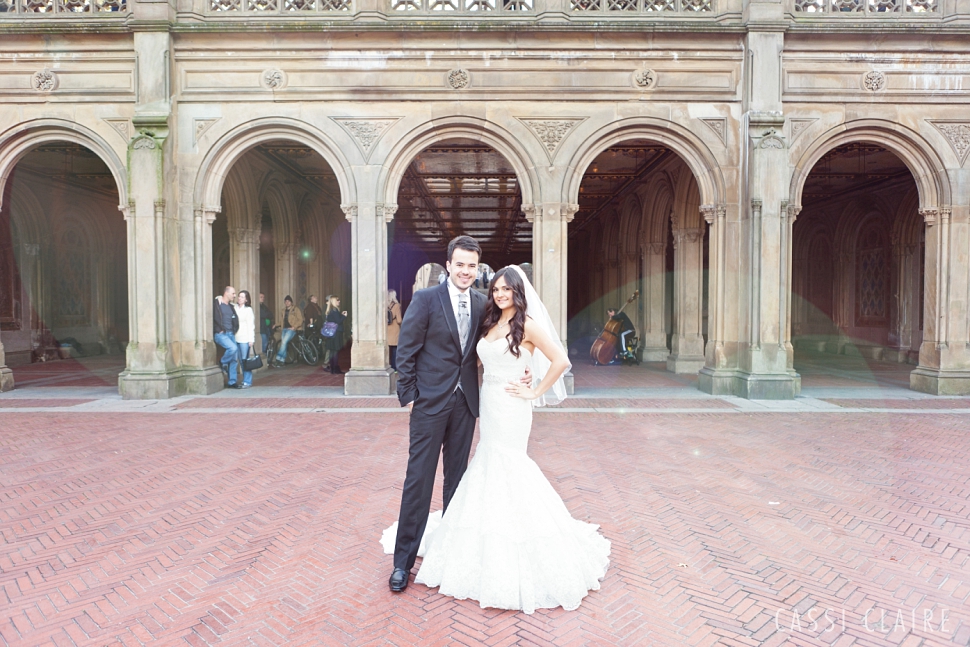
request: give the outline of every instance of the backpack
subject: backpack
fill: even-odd
[[[395,320],[395,317],[391,308],[388,308],[386,312],[387,322],[387,326],[389,326],[393,324]]]

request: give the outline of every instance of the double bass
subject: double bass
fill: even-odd
[[[598,363],[603,365],[608,364],[612,361],[617,353],[617,345],[619,338],[621,322],[612,317],[605,325],[602,331],[591,347],[590,354],[591,359]],[[616,314],[620,313],[640,295],[637,289]]]

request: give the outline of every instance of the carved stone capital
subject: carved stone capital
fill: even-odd
[[[35,257],[39,255],[40,251],[40,244],[24,244],[23,247],[24,254],[28,256]]]
[[[357,218],[358,212],[358,208],[356,204],[341,204],[340,207],[344,213],[347,220],[353,222]]]
[[[791,204],[787,204],[786,209],[787,215],[790,221],[794,222],[802,209],[801,205]]]
[[[376,207],[376,213],[379,218],[383,217],[385,223],[391,223],[398,208],[398,204],[378,204]]]
[[[579,204],[573,204],[569,203],[562,206],[562,215],[567,223],[572,221],[575,215],[579,210],[580,207]]]
[[[651,243],[644,244],[644,249],[648,255],[661,255],[665,253],[666,243],[656,242]]]
[[[257,229],[237,228],[229,230],[230,235],[235,242],[239,244],[258,244],[261,231]]]
[[[211,225],[214,221],[219,213],[221,213],[221,206],[197,206],[194,210],[194,215],[197,220],[204,220],[207,224]]]
[[[923,218],[924,222],[927,226],[931,226],[935,225],[939,217],[939,209],[933,208],[926,208],[924,209],[920,209],[918,213]]]
[[[523,204],[520,208],[528,222],[534,223],[537,212],[540,212],[541,210],[537,205],[533,204]]]

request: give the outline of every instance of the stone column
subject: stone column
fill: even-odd
[[[180,332],[182,339],[180,354],[186,393],[199,394],[210,394],[224,389],[224,378],[218,362],[223,350],[214,342],[213,317],[214,304],[212,266],[212,225],[221,210],[221,206],[198,206],[193,209],[188,205],[183,205],[183,214],[179,222],[181,234],[180,239],[181,266],[184,280],[180,281],[181,309]]]
[[[968,294],[970,287],[970,208],[962,206],[951,208],[927,208],[920,211],[926,225],[925,277],[924,298],[924,332],[919,354],[919,366],[911,373],[910,384],[912,389],[938,395],[970,395],[970,319],[968,315]]]
[[[642,301],[644,316],[643,327],[640,334],[643,351],[643,361],[654,362],[665,361],[669,354],[664,323],[666,243],[648,243],[642,248],[644,273]]]
[[[169,326],[176,314],[174,310],[175,273],[169,252],[177,243],[176,223],[167,213],[163,189],[162,137],[153,132],[144,131],[133,139],[129,147],[129,204],[121,207],[127,224],[130,339],[126,354],[126,368],[119,378],[119,390],[124,399],[152,399],[172,397],[184,393],[184,385],[179,383],[177,364],[170,345]]]
[[[386,333],[387,245],[387,225],[393,218],[397,205],[376,204],[372,202],[359,202],[341,206],[351,226],[352,237],[351,288],[353,312],[348,312],[348,323],[352,321],[353,337],[351,370],[346,374],[344,387],[346,395],[391,395],[396,387],[396,374],[390,369]]]
[[[914,265],[915,245],[905,244],[895,239],[892,245],[892,264],[893,280],[891,284],[894,289],[892,297],[892,317],[889,333],[889,347],[886,352],[885,358],[890,361],[905,363],[912,345],[913,325],[911,314],[914,297],[911,276],[915,272],[918,277],[918,269]]]
[[[567,256],[568,240],[568,224],[578,210],[578,205],[554,202],[523,206],[522,210],[533,226],[533,263],[535,288],[547,309],[564,345],[568,349],[566,337],[567,332],[568,274]],[[564,376],[565,386],[568,394],[573,394],[574,379],[570,369]]]
[[[670,354],[667,358],[667,369],[672,372],[685,374],[696,373],[705,365],[702,312],[703,298],[703,229],[696,229],[677,229],[673,230],[674,244],[674,312],[673,331]]]

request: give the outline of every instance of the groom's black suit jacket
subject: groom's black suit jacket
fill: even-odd
[[[436,414],[445,407],[456,387],[460,375],[465,399],[473,416],[479,416],[479,393],[476,345],[480,337],[487,297],[470,288],[470,331],[464,354],[462,354],[456,318],[448,289],[447,280],[438,286],[420,290],[414,294],[402,322],[396,358],[398,374],[397,389],[400,404],[404,406],[413,401],[414,408],[428,414]]]

